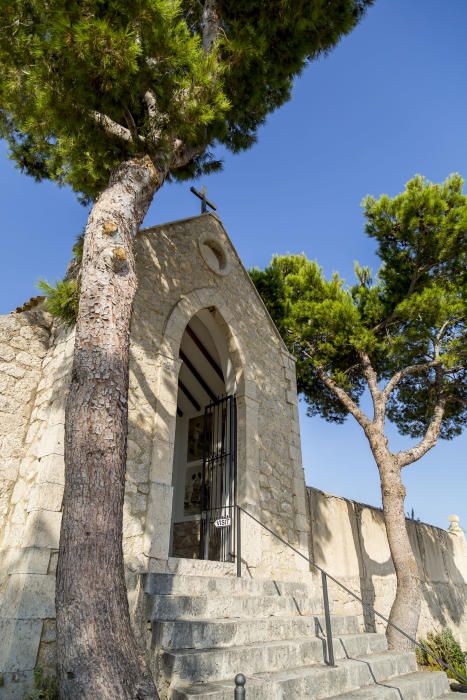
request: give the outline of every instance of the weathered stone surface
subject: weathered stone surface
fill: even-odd
[[[63,494],[64,487],[62,484],[52,483],[39,483],[32,489],[27,509],[29,512],[36,510],[60,511],[62,506]]]
[[[28,619],[41,619],[55,617],[54,595],[55,591],[55,579],[53,575],[27,574],[10,574],[0,610],[0,617],[5,618]]]
[[[0,638],[2,642],[0,645],[0,668],[4,672],[13,672],[30,670],[35,667],[40,640],[42,625],[42,620],[0,619]]]
[[[152,515],[150,523],[146,522],[144,546],[144,551],[145,555],[159,559],[165,559],[168,557],[170,540],[170,533],[167,528],[167,523],[171,521],[173,487],[168,485],[151,482],[149,486],[150,489],[148,499],[148,512]]]
[[[64,459],[62,455],[52,454],[42,458],[37,468],[38,472],[38,483],[47,483],[64,484]]]
[[[40,380],[42,360],[49,348],[51,321],[50,317],[39,309],[32,311],[0,317],[0,547],[2,542],[2,531],[9,518],[12,524],[19,524],[21,519],[19,504],[21,499],[15,485],[20,466],[20,460],[23,455],[30,417],[34,406],[34,397],[37,386]],[[12,535],[9,528],[4,534]]]
[[[40,459],[53,454],[59,455],[63,455],[64,451],[64,425],[60,423],[53,425],[48,425],[36,447],[30,452]]]
[[[14,548],[9,551],[9,559],[10,563],[7,567],[7,574],[47,574],[51,555],[50,549],[32,548]]]
[[[39,510],[30,513],[27,520],[22,540],[22,547],[46,547],[58,549],[59,539],[61,519],[61,513],[49,511]]]
[[[396,579],[389,548],[382,511],[365,505],[308,488],[311,518],[311,549],[316,563],[327,570],[386,617],[389,613],[396,592]],[[422,608],[418,632],[420,636],[426,636],[427,632],[449,626],[464,647],[467,643],[467,578],[465,574],[467,562],[467,549],[465,539],[438,528],[414,521],[407,520],[408,530],[420,572],[422,596]],[[346,611],[362,615],[361,605],[332,583],[331,588],[335,612],[341,613]],[[381,629],[384,625],[368,611],[363,620],[368,629]]]
[[[142,231],[136,241],[138,285],[131,328],[128,449],[123,524],[123,547],[132,609],[143,620],[139,598],[138,573],[145,570],[234,578],[235,564],[169,558],[174,484],[173,472],[179,372],[183,371],[179,350],[184,331],[194,315],[202,316],[225,351],[223,368],[226,392],[237,394],[237,492],[239,504],[304,553],[308,555],[310,531],[301,457],[294,361],[283,344],[220,222],[211,214]],[[15,646],[6,666],[28,674],[38,656],[45,666],[54,664],[53,595],[64,480],[64,416],[74,344],[73,330],[50,324],[50,318],[38,310],[0,318],[0,591],[4,592],[2,614],[15,616],[27,626],[18,630],[18,640],[29,630],[30,637],[23,662],[18,661],[21,645]],[[362,584],[364,597],[387,604],[395,592],[380,524],[371,512],[323,503],[319,513],[313,517],[313,555],[321,558],[332,572],[343,575],[344,582]],[[463,538],[456,534],[443,536],[429,528],[411,535],[422,562],[425,603],[422,617],[426,626],[441,609],[440,619],[459,623],[464,613],[460,598],[467,575]],[[308,564],[246,515],[241,518],[243,572],[254,577],[273,576],[278,580],[310,577]],[[174,530],[184,556],[194,556],[199,538],[196,520]],[[200,252],[209,238],[222,248],[229,263],[221,276]],[[330,589],[335,607],[352,610],[352,605],[335,589]],[[329,521],[339,518],[340,541],[330,532]],[[37,617],[47,620],[39,648],[40,626]],[[272,608],[269,601],[260,604],[266,616]],[[305,686],[293,682],[292,686],[299,694]],[[291,598],[288,603],[278,603],[293,613]],[[256,615],[251,599],[245,607]],[[352,536],[359,531],[359,550]],[[227,602],[214,606],[219,612]],[[241,602],[237,602],[237,614],[241,614]]]
[[[233,679],[239,668],[247,675],[247,694],[257,700],[284,697],[300,700],[304,698],[381,698],[396,700],[402,696],[413,699],[428,700],[445,696],[448,689],[446,674],[417,673],[414,653],[387,652],[387,641],[383,633],[370,634],[362,632],[357,616],[331,616],[334,645],[335,667],[324,664],[327,654],[322,631],[325,623],[322,615],[305,612],[317,604],[310,573],[306,582],[231,578],[227,577],[147,575],[143,584],[148,598],[147,614],[152,618],[152,667],[159,681],[158,686],[161,699],[186,700],[230,700],[233,695]]]
[[[22,700],[29,695],[33,686],[34,674],[33,670],[28,671],[14,672],[6,672],[2,673],[3,684],[0,688],[0,700]]]

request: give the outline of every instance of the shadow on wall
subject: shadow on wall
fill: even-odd
[[[3,682],[0,688],[0,698],[22,699],[32,686],[33,678],[33,669],[38,665],[47,672],[55,672],[55,575],[57,556],[56,541],[58,534],[56,527],[51,526],[47,511],[32,511],[27,515],[32,522],[23,537],[25,546],[12,547],[3,551],[5,568],[7,575],[0,608],[0,626],[2,637],[0,648],[0,670]],[[34,532],[36,543],[30,546],[27,539]]]
[[[432,618],[437,622],[439,627],[454,626],[464,627],[464,641],[465,637],[467,596],[466,583],[466,570],[467,566],[465,548],[465,543],[463,535],[454,535],[446,531],[421,523],[409,521],[408,526],[409,535],[419,564],[422,592]],[[463,565],[463,570],[458,567]]]
[[[374,582],[375,578],[387,577],[394,574],[394,569],[390,553],[380,549],[382,553],[379,560],[371,557],[365,546],[365,526],[377,530],[378,526],[376,514],[370,510],[368,514],[370,518],[370,524],[364,521],[365,512],[362,504],[346,501],[346,505],[359,567],[360,590],[363,603],[363,612],[365,632],[377,632],[377,620],[374,611],[377,601],[377,595]]]
[[[363,624],[366,631],[374,631],[384,623],[371,611],[372,607],[387,617],[395,596],[396,580],[385,529],[382,510],[330,495],[315,489],[307,487],[311,522],[311,555],[317,563],[363,599]],[[435,527],[407,519],[408,532],[419,568],[422,596],[422,610],[418,635],[425,635],[428,631],[449,626],[465,645],[467,641],[467,554],[463,534],[456,535]],[[361,614],[361,605],[334,584],[331,588],[335,613]]]

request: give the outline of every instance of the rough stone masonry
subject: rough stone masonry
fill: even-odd
[[[333,573],[355,576],[355,571],[341,567],[351,549],[335,545],[348,539],[349,524],[328,514],[329,509],[306,492],[301,456],[294,360],[282,341],[220,221],[212,213],[140,231],[136,243],[138,285],[131,330],[128,449],[123,534],[128,592],[135,628],[142,640],[146,634],[139,574],[164,572],[234,576],[235,564],[172,556],[176,503],[187,504],[182,479],[187,447],[180,436],[181,410],[180,378],[184,370],[180,354],[188,323],[203,336],[204,357],[221,366],[225,392],[236,396],[236,500],[240,504],[306,555],[319,555]],[[54,608],[55,575],[64,482],[64,413],[73,353],[73,330],[53,321],[41,306],[0,317],[0,639],[1,697],[21,698],[31,685],[34,667],[53,669],[55,651]],[[242,521],[242,563],[248,577],[305,580],[312,577],[307,563],[246,517]],[[181,513],[178,532],[200,532],[195,516]],[[365,525],[365,542],[381,542],[381,528]],[[390,605],[393,584],[381,588],[385,606]],[[335,595],[336,613],[349,603]],[[192,396],[191,404],[203,412],[203,401]],[[432,605],[430,619],[437,623],[436,610]],[[372,573],[367,567],[365,585]]]

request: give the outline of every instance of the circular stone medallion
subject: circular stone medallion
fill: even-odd
[[[230,271],[230,263],[224,245],[208,234],[199,239],[199,249],[204,261],[210,270],[216,274],[222,276],[227,275]]]

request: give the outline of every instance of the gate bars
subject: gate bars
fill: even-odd
[[[200,558],[228,562],[234,561],[236,548],[234,523],[236,518],[236,445],[237,437],[236,414],[236,401],[234,396],[226,396],[208,405],[205,410],[203,445],[203,460],[201,494]]]

